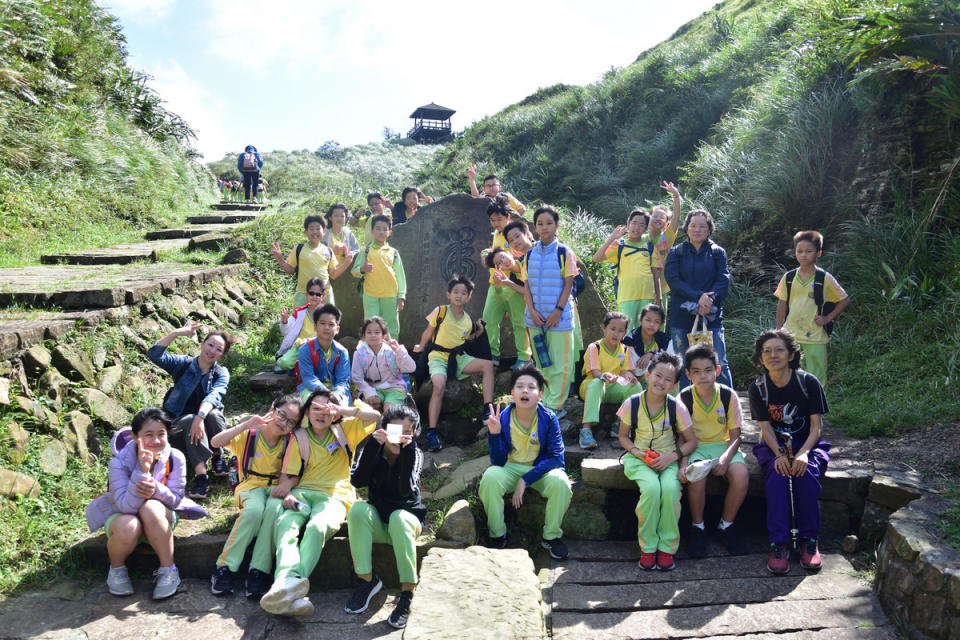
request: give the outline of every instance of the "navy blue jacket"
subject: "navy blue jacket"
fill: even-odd
[[[688,240],[670,250],[664,269],[664,273],[671,290],[669,325],[671,329],[691,330],[695,316],[681,309],[681,305],[686,302],[697,302],[704,292],[714,292],[712,298],[718,312],[714,319],[707,324],[710,329],[721,328],[723,319],[722,304],[729,291],[730,277],[725,250],[707,238],[698,251]]]
[[[537,435],[540,446],[540,450],[534,462],[532,469],[522,476],[528,487],[552,470],[558,468],[565,469],[564,452],[564,445],[560,428],[556,415],[541,404],[537,406]],[[501,433],[488,435],[489,454],[492,465],[503,467],[512,448],[510,428],[510,412],[515,409],[515,403],[511,403],[500,412]]]
[[[237,169],[243,174],[243,157],[245,153],[252,152],[255,154],[257,161],[257,171],[259,172],[263,165],[263,159],[254,145],[249,145],[245,148],[244,153],[239,154],[237,162]]]

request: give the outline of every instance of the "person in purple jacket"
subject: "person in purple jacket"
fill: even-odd
[[[106,584],[111,594],[121,596],[135,593],[124,562],[144,537],[158,556],[160,567],[154,574],[156,583],[153,592],[153,599],[164,599],[176,593],[180,580],[173,556],[174,552],[173,530],[179,515],[192,519],[207,516],[203,510],[184,495],[186,480],[186,464],[183,454],[169,445],[166,435],[172,424],[172,416],[160,407],[147,407],[134,416],[131,427],[118,430],[111,441],[113,456],[109,464],[108,491],[92,501],[85,512],[91,533],[105,527],[110,567]]]
[[[504,521],[504,493],[512,492],[512,503],[515,509],[521,508],[526,487],[531,487],[546,499],[542,546],[549,550],[551,557],[560,560],[568,557],[568,550],[562,539],[561,525],[572,496],[570,482],[565,472],[564,445],[556,414],[541,403],[546,377],[531,363],[517,368],[511,372],[510,383],[513,402],[501,411],[498,406],[489,405],[489,416],[486,422],[491,463],[482,476],[478,492],[487,515],[490,548],[505,549],[507,542],[507,528]]]

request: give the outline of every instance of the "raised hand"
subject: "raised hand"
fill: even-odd
[[[396,351],[400,349],[400,344],[396,339],[392,338],[387,338],[384,342],[390,349]]]
[[[669,192],[675,198],[679,198],[680,196],[679,190],[677,188],[672,182],[665,181],[659,186],[663,189]]]
[[[501,409],[500,403],[496,404],[488,404],[488,408],[490,412],[486,422],[486,425],[490,434],[499,434],[501,431],[500,415]]]
[[[192,338],[196,337],[198,330],[204,327],[202,321],[194,321],[187,325],[182,327],[180,331],[181,335]]]
[[[283,254],[279,242],[274,242],[271,246],[271,252],[274,258],[278,260],[283,260]]]
[[[618,225],[608,236],[608,241],[614,241],[622,237],[626,234],[627,230],[626,226],[622,225]]]
[[[475,180],[476,174],[476,168],[474,163],[471,163],[470,167],[468,168],[467,173],[468,178],[472,181]]]
[[[138,460],[141,473],[147,474],[150,473],[153,464],[156,458],[155,453],[144,447],[142,442],[138,439]]]
[[[286,306],[281,307],[281,312],[280,316],[281,324],[286,324],[289,318],[289,311]]]

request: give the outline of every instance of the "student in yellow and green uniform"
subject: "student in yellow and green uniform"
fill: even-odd
[[[633,372],[636,356],[632,348],[621,343],[627,331],[628,319],[626,314],[618,312],[610,312],[605,315],[603,322],[603,339],[590,344],[584,353],[583,379],[578,393],[584,401],[583,423],[579,437],[579,443],[582,449],[596,449],[597,443],[591,427],[599,421],[600,406],[604,402],[615,402],[619,404],[642,389]]]
[[[510,250],[504,235],[504,228],[510,221],[512,210],[506,207],[506,199],[501,196],[496,198],[488,207],[487,212],[490,223],[494,230],[491,248],[483,252],[481,257],[490,270],[489,286],[484,306],[483,317],[490,344],[494,367],[500,364],[500,326],[505,314],[509,314],[513,331],[518,360],[515,366],[519,366],[531,357],[524,324],[524,301],[522,293],[496,282],[493,275],[496,270],[491,257],[496,249]]]
[[[211,578],[211,590],[214,595],[233,593],[233,573],[238,571],[249,543],[257,537],[245,582],[247,597],[261,597],[269,587],[274,554],[273,539],[275,520],[282,509],[281,502],[290,492],[293,483],[289,481],[279,484],[283,455],[288,436],[297,423],[302,408],[298,395],[286,395],[275,400],[269,413],[263,416],[254,416],[235,427],[221,432],[211,439],[211,446],[225,446],[233,452],[237,460],[238,484],[234,490],[234,497],[242,509],[228,537]]]
[[[711,474],[726,477],[729,484],[717,533],[725,547],[733,556],[747,553],[747,547],[737,534],[734,525],[736,516],[747,494],[749,477],[744,457],[740,451],[742,418],[738,396],[733,389],[715,382],[720,370],[717,353],[708,345],[695,345],[688,349],[684,357],[686,374],[693,384],[682,391],[679,397],[690,414],[698,444],[697,449],[689,456],[689,462],[719,459]],[[692,523],[688,549],[692,557],[704,557],[707,551],[705,526],[703,520],[706,478],[688,483],[687,494]]]
[[[330,281],[340,276],[349,266],[348,262],[338,262],[334,252],[322,242],[326,229],[325,219],[318,215],[305,216],[304,227],[308,242],[297,244],[284,259],[279,242],[272,245],[272,255],[283,271],[297,277],[296,293],[293,306],[298,307],[308,303],[306,292],[307,283],[314,277],[319,277],[324,281],[328,295],[328,300],[331,304],[335,303]]]
[[[456,354],[454,363],[449,361],[450,352],[462,346],[474,331],[474,324],[464,306],[469,302],[475,285],[468,277],[457,275],[448,282],[446,296],[450,304],[437,307],[427,316],[427,325],[418,344],[414,348],[414,352],[421,353],[429,346],[428,367],[433,389],[429,403],[428,414],[427,450],[431,452],[441,450],[442,444],[436,430],[448,375],[463,379],[474,373],[482,373],[482,394],[484,406],[493,401],[494,371],[492,361],[473,357],[464,353]]]
[[[615,290],[617,309],[628,317],[628,331],[633,331],[638,324],[641,309],[654,300],[654,284],[651,271],[651,248],[643,237],[649,223],[649,215],[644,209],[636,209],[630,212],[626,226],[619,226],[610,233],[605,242],[593,256],[594,262],[605,262],[615,265]]]
[[[675,241],[681,222],[681,195],[673,183],[664,181],[660,187],[671,193],[673,200],[672,216],[664,207],[658,205],[651,209],[648,231],[643,240],[651,249],[651,273],[654,286],[654,302],[665,310],[668,309],[666,295],[670,290],[664,275],[664,266],[668,255]]]
[[[620,443],[627,452],[623,459],[624,471],[627,478],[636,482],[641,494],[636,509],[638,521],[638,541],[641,551],[640,568],[648,571],[657,568],[666,572],[675,568],[675,555],[679,540],[678,522],[680,513],[681,483],[678,470],[686,465],[686,457],[695,450],[697,444],[689,414],[684,406],[669,395],[679,376],[681,366],[679,358],[666,352],[659,352],[652,357],[645,374],[648,389],[624,401],[618,412],[621,423],[619,434]]]
[[[803,355],[803,369],[815,375],[823,387],[827,387],[827,347],[833,322],[850,304],[850,298],[832,275],[816,266],[816,261],[822,254],[823,236],[817,231],[800,231],[794,237],[795,255],[800,266],[783,275],[774,294],[778,299],[776,326],[787,330],[794,335]]]
[[[283,511],[278,517],[275,530],[276,550],[276,568],[274,584],[260,600],[261,607],[271,613],[285,615],[309,615],[315,608],[306,596],[309,590],[309,578],[319,560],[325,541],[338,531],[356,498],[356,492],[350,482],[350,469],[353,453],[358,444],[375,429],[380,414],[358,399],[352,406],[344,403],[338,394],[319,389],[312,392],[305,403],[305,424],[297,431],[286,452],[283,464],[284,477],[299,478],[296,488],[283,501]],[[298,545],[301,527],[304,535]]]
[[[362,294],[364,313],[364,319],[376,316],[382,317],[386,321],[390,335],[399,341],[399,312],[403,310],[406,293],[406,283],[403,265],[398,251],[386,243],[392,231],[392,219],[386,215],[378,215],[371,218],[371,229],[374,241],[365,247],[355,261],[351,272],[354,277],[362,278]]]

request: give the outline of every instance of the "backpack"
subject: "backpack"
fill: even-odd
[[[680,393],[680,398],[691,416],[693,415],[694,399],[693,395],[694,391],[693,387],[689,387]],[[720,384],[720,399],[727,416],[729,416],[730,403],[733,395],[730,388]]]
[[[625,248],[625,239],[621,238],[618,243],[617,256],[617,260],[615,264],[615,270],[613,283],[614,291],[614,297],[618,296],[619,282],[619,273],[622,254]],[[648,256],[652,256],[653,249],[653,245],[652,241],[648,241],[647,249],[648,251]],[[642,251],[642,248],[636,247],[637,251]]]
[[[582,274],[578,272],[574,279],[573,285],[570,296],[575,299],[582,293],[585,288],[585,280]],[[558,242],[558,251],[557,249],[558,264],[561,269],[562,270],[566,260],[567,252],[567,247],[562,243]],[[532,248],[524,258],[527,264],[529,265],[529,257],[532,252]]]
[[[293,275],[295,283],[298,282],[298,278],[300,262],[299,258],[305,243],[298,243],[295,248],[295,257],[296,265],[294,266],[295,270]]]
[[[668,395],[665,399],[667,407],[667,420],[670,424],[673,433],[675,445],[680,436],[677,427],[676,407],[677,403],[676,399]],[[640,394],[636,394],[630,397],[630,411],[631,423],[628,437],[632,443],[635,439],[636,427],[638,420],[640,401]],[[620,457],[620,462],[629,451],[625,451]]]
[[[248,429],[246,443],[242,460],[236,460],[239,468],[243,475],[239,474],[235,478],[231,475],[230,487],[232,493],[239,484],[249,476],[254,475],[268,479],[268,487],[274,480],[278,480],[279,476],[272,474],[262,474],[251,470],[252,461],[255,456],[256,444],[258,437],[258,431],[255,429]],[[286,453],[290,438],[290,434],[287,434],[284,439],[280,456],[281,462]]]
[[[761,395],[761,399],[765,406],[769,404],[769,393],[766,381],[767,375],[764,373],[759,376],[755,382]],[[809,393],[806,386],[806,376],[811,375],[804,370],[798,368],[795,371],[803,395],[805,400],[809,401]]]
[[[257,171],[259,167],[258,166],[257,158],[255,153],[251,152],[246,152],[243,154],[242,165],[242,171]]]
[[[824,286],[826,271],[816,266],[813,287],[814,300],[817,307],[818,315],[826,315],[832,312],[836,306],[836,303],[824,301]],[[787,297],[786,313],[784,317],[784,322],[789,314],[789,306],[792,284],[799,269],[795,268],[786,273],[785,278]],[[822,326],[828,336],[832,334],[834,323],[832,321]]]
[[[315,371],[319,364],[321,353],[317,348],[317,338],[313,338],[307,341],[309,347],[313,364]],[[334,350],[335,357],[332,366],[327,368],[331,374],[331,380],[332,378],[332,369],[335,369],[340,359],[340,354],[338,350]],[[295,366],[294,371],[299,385],[303,382],[300,374],[299,363]]]

